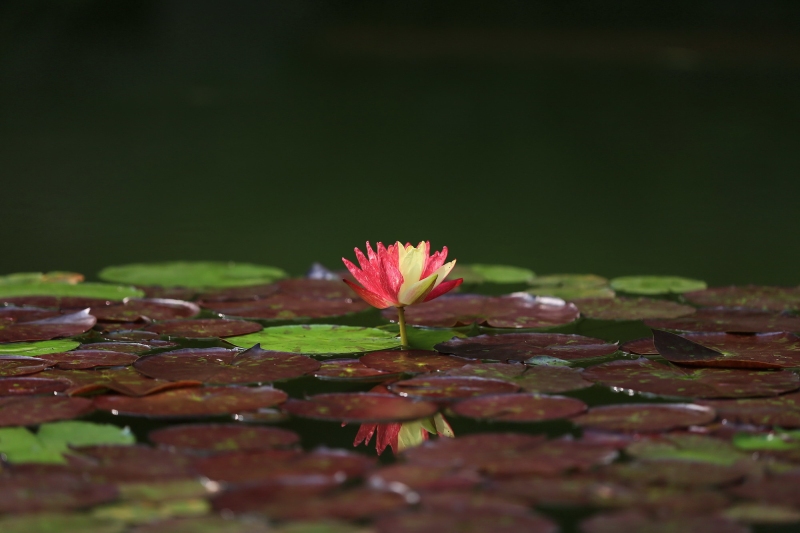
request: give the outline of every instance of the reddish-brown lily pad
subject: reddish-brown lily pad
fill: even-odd
[[[397,374],[365,366],[360,359],[336,359],[323,361],[319,369],[313,372],[314,376],[321,379],[347,381],[382,381]]]
[[[131,483],[171,480],[194,477],[195,472],[192,466],[193,458],[174,451],[163,449],[157,449],[142,445],[101,445],[75,448],[75,452],[79,457],[91,459],[89,464],[71,466],[86,477],[96,482]]]
[[[387,487],[392,483],[399,483],[415,490],[432,490],[469,489],[484,481],[477,473],[468,470],[460,471],[447,467],[422,466],[396,463],[373,472],[368,481],[371,485]]]
[[[198,301],[204,306],[213,302],[236,301],[247,301],[262,300],[278,294],[311,299],[357,299],[357,294],[339,280],[320,280],[304,278],[284,280],[270,284],[224,288],[206,291],[198,296]]]
[[[788,370],[772,371],[759,371],[709,368],[687,369],[658,363],[645,359],[639,359],[634,361],[626,360],[615,361],[588,368],[582,373],[585,379],[596,381],[608,386],[655,394],[682,397],[711,398],[733,398],[773,396],[800,388],[800,377]]]
[[[0,477],[0,513],[37,513],[45,511],[62,511],[86,508],[116,499],[118,495],[116,486],[109,484],[98,484],[87,481],[77,474],[41,474],[39,475],[19,475]]]
[[[385,423],[417,420],[431,416],[437,412],[438,408],[436,404],[422,401],[414,401],[396,396],[386,394],[368,393],[331,393],[315,395],[306,400],[290,400],[281,406],[282,410],[296,416],[315,419],[345,422],[360,422]]]
[[[739,307],[774,311],[795,310],[800,309],[800,287],[759,286],[753,285],[739,286],[718,287],[684,293],[684,297],[694,304],[706,307]]]
[[[174,448],[219,452],[244,451],[288,447],[299,443],[301,437],[293,432],[285,429],[253,426],[238,424],[193,424],[168,427],[151,432],[148,437],[153,443]]]
[[[81,344],[78,348],[80,350],[102,350],[137,355],[154,349],[156,347],[139,342],[104,342],[100,343]]]
[[[299,318],[319,318],[344,315],[364,311],[371,306],[359,299],[318,299],[279,294],[261,300],[247,301],[203,302],[204,307],[226,316],[249,318],[285,320],[291,320]]]
[[[200,307],[193,303],[174,299],[151,298],[149,299],[128,299],[120,303],[95,309],[91,312],[99,320],[118,322],[135,322],[145,320],[164,320],[189,318],[200,313]]]
[[[523,531],[527,533],[554,533],[558,531],[556,524],[546,518],[532,513],[526,514],[508,514],[495,511],[479,510],[469,510],[461,511],[456,514],[438,512],[431,510],[405,514],[385,516],[375,523],[375,528],[378,533],[457,533],[473,531],[478,532],[507,533],[517,533]]]
[[[194,349],[190,348],[165,352],[141,358],[134,363],[134,368],[145,375],[155,378],[171,380],[194,380],[205,383],[224,384],[234,384],[267,382],[298,377],[316,370],[321,366],[319,362],[307,356],[293,353],[262,350],[258,344],[243,352],[221,348]]]
[[[696,313],[688,317],[665,320],[646,320],[645,324],[652,328],[685,331],[709,332],[751,333],[787,331],[785,332],[800,332],[800,316],[782,313],[744,309],[715,307],[698,309]]]
[[[52,396],[24,397],[16,397],[0,398],[0,426],[30,426],[53,421],[71,419],[92,412],[94,408],[92,401],[84,398],[75,398],[50,395]]]
[[[730,489],[730,492],[737,496],[742,498],[780,505],[786,505],[792,507],[800,507],[800,493],[797,489],[800,484],[800,472],[795,470],[782,474],[776,475],[766,478],[748,480],[743,485]]]
[[[550,396],[528,393],[524,394],[507,394],[489,395],[472,398],[454,404],[450,409],[455,413],[463,417],[495,421],[518,422],[535,422],[554,419],[571,417],[588,409],[585,403],[576,399],[559,396]]]
[[[0,396],[32,395],[41,394],[45,394],[64,391],[70,386],[67,382],[54,379],[49,379],[42,377],[34,377],[25,376],[21,377],[14,377],[0,378]]]
[[[750,528],[718,515],[706,516],[699,515],[658,517],[649,515],[643,512],[631,510],[610,514],[601,514],[593,516],[581,523],[581,532],[586,533],[666,533],[670,532],[691,533],[750,533]]]
[[[521,387],[508,381],[470,376],[466,377],[436,376],[421,376],[415,378],[394,382],[387,387],[390,391],[401,396],[418,399],[429,400],[454,400],[484,395],[516,392]]]
[[[379,515],[390,514],[408,506],[409,503],[404,496],[396,492],[375,490],[365,487],[361,487],[338,493],[310,498],[289,498],[281,497],[272,502],[264,501],[258,506],[258,510],[271,517],[283,520],[360,520]]]
[[[656,318],[675,318],[690,315],[695,312],[695,308],[669,301],[646,298],[588,298],[574,301],[583,316],[594,319],[609,320],[638,320]]]
[[[115,342],[128,342],[145,343],[154,340],[158,340],[160,336],[158,333],[141,330],[117,330],[103,335],[104,339]]]
[[[142,396],[176,388],[199,386],[201,382],[192,380],[170,381],[156,380],[143,375],[132,368],[126,367],[124,368],[112,368],[92,370],[65,370],[55,369],[42,372],[39,376],[63,381],[67,383],[69,387],[64,391],[70,395],[80,395],[107,389],[112,390],[127,396]]]
[[[542,333],[513,333],[497,335],[485,335],[463,338],[454,338],[446,342],[435,345],[435,349],[441,352],[472,359],[486,359],[506,361],[523,361],[536,356],[546,356],[566,360],[583,359],[604,356],[614,353],[618,348],[618,343],[607,343],[603,340],[579,335]]]
[[[156,323],[146,327],[145,331],[172,336],[196,338],[215,337],[225,337],[248,334],[262,330],[263,326],[251,321],[227,319],[198,319],[194,320],[178,320]]]
[[[76,310],[89,308],[93,309],[119,303],[116,301],[97,298],[81,297],[34,296],[19,296],[15,297],[6,297],[0,298],[0,305],[28,306],[42,308],[52,308],[66,310]]]
[[[103,350],[76,350],[68,352],[63,352],[41,355],[40,358],[48,361],[50,365],[62,370],[71,370],[88,369],[98,367],[124,366],[132,363],[138,359],[136,355],[118,352]]]
[[[735,400],[708,400],[699,402],[716,410],[719,419],[738,424],[748,424],[762,426],[776,426],[784,428],[800,428],[800,393],[793,393],[771,398],[743,399]]]
[[[0,307],[0,320],[10,320],[17,323],[21,323],[35,321],[59,316],[62,314],[59,310],[30,307]]]
[[[131,533],[267,533],[274,532],[273,528],[263,523],[248,519],[237,520],[214,515],[183,518],[176,518],[140,525],[131,530]]]
[[[54,365],[54,363],[44,359],[24,356],[6,355],[0,355],[0,376],[5,377],[34,374],[42,371]]]
[[[670,361],[690,366],[738,368],[787,368],[800,367],[800,337],[791,333],[780,332],[749,335],[743,335],[723,333],[687,334],[681,336],[659,330],[653,330],[654,338],[654,345],[661,356]]]
[[[96,324],[96,318],[89,313],[89,308],[77,312],[39,320],[19,323],[8,320],[0,320],[0,342],[38,341],[79,335],[91,329]]]
[[[535,297],[526,293],[516,293],[512,295],[495,297],[475,295],[456,295],[441,297],[422,306],[412,306],[405,311],[407,324],[435,327],[452,327],[468,325],[475,323],[501,328],[524,328],[549,327],[563,325],[577,320],[579,313],[576,306],[559,299],[543,297]],[[397,310],[392,307],[383,311],[383,317],[397,322]]]
[[[519,386],[524,392],[547,393],[558,393],[590,387],[593,383],[583,379],[579,371],[568,367],[543,365],[532,367],[528,367],[518,364],[494,363],[470,365],[448,371],[447,376],[474,376],[504,380]]]
[[[713,408],[694,404],[661,404],[649,403],[647,404],[629,404],[607,405],[593,407],[586,413],[571,420],[576,424],[598,430],[629,432],[659,432],[688,427],[707,424],[714,420],[716,414]]]
[[[727,485],[741,480],[749,473],[755,473],[754,465],[746,461],[732,464],[722,464],[710,462],[681,459],[664,459],[660,460],[636,461],[609,465],[603,469],[602,475],[626,484],[641,485],[657,485],[673,487],[693,487]]]
[[[137,416],[160,417],[188,417],[221,415],[254,410],[264,407],[269,407],[282,403],[288,397],[285,392],[269,387],[198,387],[177,389],[142,397],[131,397],[111,395],[97,396],[94,401],[97,408],[115,413]]]
[[[648,337],[629,341],[621,345],[620,349],[624,352],[639,355],[658,355],[658,352],[655,347],[654,342],[652,337]]]
[[[422,350],[386,350],[363,355],[360,360],[366,366],[389,372],[397,372],[420,373],[440,371],[445,371],[472,363],[469,359],[438,354],[436,351]]]

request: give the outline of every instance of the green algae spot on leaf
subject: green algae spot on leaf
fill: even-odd
[[[281,268],[244,263],[204,261],[190,262],[176,262],[152,263],[141,263],[107,267],[97,274],[102,280],[146,286],[181,287],[203,288],[212,287],[227,287],[266,284],[288,276]]]
[[[610,283],[612,289],[619,291],[635,294],[642,294],[651,295],[675,293],[683,293],[706,289],[707,285],[704,281],[674,276],[624,276],[612,279]]]
[[[293,325],[264,328],[261,332],[227,338],[226,341],[237,346],[248,348],[260,343],[262,348],[275,351],[314,354],[333,354],[366,352],[399,347],[399,341],[394,334],[376,328],[330,325]]]
[[[75,284],[59,283],[34,282],[30,283],[0,284],[0,298],[27,296],[81,297],[86,298],[94,298],[110,300],[122,300],[126,298],[139,298],[144,296],[144,291],[130,286],[107,283],[96,283],[92,282]]]

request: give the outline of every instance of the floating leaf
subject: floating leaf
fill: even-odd
[[[10,377],[0,379],[0,397],[5,396],[30,395],[45,394],[64,391],[70,386],[66,382],[53,379],[48,379],[44,377],[32,377],[25,376],[21,377]]]
[[[433,350],[436,344],[455,338],[467,337],[467,335],[454,329],[431,328],[407,326],[407,335],[410,348],[421,350]],[[377,328],[398,336],[400,332],[398,324],[385,324]]]
[[[451,410],[458,415],[470,418],[483,419],[494,421],[519,422],[535,422],[554,419],[571,417],[586,410],[586,404],[579,400],[560,396],[549,396],[527,393],[529,394],[504,394],[480,396],[459,402],[452,406]]]
[[[626,342],[619,348],[624,352],[639,355],[658,355],[658,352],[655,347],[654,342],[652,337],[647,337]]]
[[[286,400],[287,395],[282,391],[267,386],[254,388],[248,387],[205,387],[177,389],[142,397],[132,397],[108,395],[96,397],[94,401],[96,408],[116,413],[137,416],[160,417],[188,417],[230,414],[242,411],[251,411],[259,408],[274,406]]]
[[[654,345],[661,356],[670,361],[690,366],[738,368],[791,368],[800,366],[800,337],[794,334],[781,332],[752,335],[739,335],[723,333],[689,334],[681,336],[660,330],[654,329]]]
[[[122,533],[126,527],[124,523],[97,518],[81,513],[64,514],[40,512],[36,514],[14,515],[0,517],[0,530],[6,533]]]
[[[151,442],[158,444],[179,449],[188,449],[215,452],[244,451],[287,447],[299,443],[300,437],[296,433],[284,429],[233,424],[193,424],[167,427],[151,432],[148,437]]]
[[[63,391],[70,395],[80,395],[109,389],[127,396],[142,396],[176,388],[198,386],[202,382],[186,379],[179,381],[165,381],[153,379],[143,375],[132,368],[126,367],[124,368],[107,368],[95,370],[50,370],[40,373],[41,377],[59,380],[68,386]]]
[[[550,327],[571,323],[578,318],[579,313],[575,305],[556,298],[536,298],[526,293],[516,293],[506,296],[493,297],[476,295],[456,295],[441,297],[422,306],[411,306],[406,311],[407,324],[434,327],[455,327],[476,323],[501,328],[527,328]],[[382,315],[389,320],[397,321],[397,311],[393,307],[383,310]]]
[[[43,359],[24,356],[6,355],[0,355],[0,376],[4,377],[25,375],[38,373],[55,364]]]
[[[323,362],[318,370],[313,373],[314,377],[327,380],[352,381],[383,381],[395,374],[366,366],[360,359],[334,359]]]
[[[0,307],[0,321],[10,320],[12,322],[21,323],[35,321],[60,316],[62,313],[58,310],[33,307],[18,307],[11,306],[7,307]]]
[[[103,342],[99,343],[81,344],[78,349],[85,350],[102,350],[137,355],[152,350],[155,346],[141,342]],[[176,344],[167,343],[166,346],[156,346],[161,347],[173,346]],[[144,341],[149,342],[153,341]]]
[[[526,514],[508,514],[495,511],[467,510],[456,514],[444,513],[433,511],[422,511],[393,516],[384,516],[376,522],[376,526],[381,533],[451,533],[471,531],[490,531],[494,533],[517,533],[521,531],[528,533],[554,533],[559,530],[556,525],[548,519],[532,513]]]
[[[195,479],[195,471],[193,465],[193,458],[170,450],[152,448],[148,446],[134,444],[122,446],[118,445],[108,445],[86,446],[78,448],[74,451],[85,459],[84,463],[73,468],[86,478],[96,482],[110,482],[119,484],[185,480]]]
[[[117,491],[114,485],[92,483],[83,479],[79,475],[59,474],[45,474],[41,475],[21,475],[0,477],[0,513],[34,513],[42,511],[62,511],[88,507],[113,500],[117,497]]]
[[[99,320],[119,322],[134,322],[144,320],[167,320],[193,317],[200,312],[200,308],[194,303],[171,299],[126,299],[124,303],[92,309],[92,314]]]
[[[519,389],[518,385],[505,381],[478,377],[423,376],[415,378],[394,382],[388,386],[390,391],[401,396],[418,399],[433,400],[452,400],[484,395],[515,392]]]
[[[60,396],[39,396],[37,397],[16,397],[0,398],[0,426],[31,426],[53,421],[69,419],[88,414],[94,410],[93,401],[83,398],[75,398]]]
[[[297,279],[285,279],[272,284],[216,289],[204,292],[198,296],[198,301],[204,306],[212,302],[233,301],[248,301],[261,300],[277,294],[313,299],[328,299],[335,300],[356,298],[357,294],[339,279],[333,280],[326,280],[299,278]]]
[[[789,332],[800,332],[800,317],[787,314],[744,309],[724,308],[702,308],[691,316],[667,320],[646,320],[645,324],[652,328],[685,331],[710,332],[751,333],[786,331]]]
[[[38,283],[65,283],[74,284],[82,282],[85,278],[82,274],[71,272],[53,271],[48,273],[34,272],[23,272],[7,274],[0,277],[0,285]]]
[[[696,312],[693,307],[669,301],[644,298],[623,298],[619,297],[614,299],[602,298],[579,299],[574,302],[578,307],[582,315],[588,318],[606,320],[638,320],[656,318],[673,318],[691,315]]]
[[[508,283],[527,283],[535,277],[535,273],[529,269],[518,267],[505,265],[483,264],[464,264],[458,263],[454,268],[450,275],[452,279],[463,278],[465,283],[499,283],[503,284]]]
[[[190,262],[178,261],[161,263],[143,263],[106,267],[98,275],[102,280],[137,285],[156,285],[166,287],[189,287],[193,288],[214,287],[226,287],[265,284],[287,276],[280,268],[244,263],[202,261]]]
[[[256,333],[264,328],[258,323],[242,320],[220,319],[198,319],[196,320],[179,320],[156,323],[146,327],[145,331],[171,336],[200,338],[211,337],[226,337]]]
[[[740,286],[718,287],[686,293],[685,298],[694,304],[706,307],[740,307],[773,311],[796,310],[800,309],[800,287],[786,287],[749,285],[747,286]]]
[[[118,304],[117,300],[101,298],[62,296],[37,296],[24,296],[0,297],[0,304],[8,306],[21,306],[39,308],[49,308],[55,310],[78,310],[87,308],[96,309],[107,306]]]
[[[129,365],[138,359],[136,355],[118,352],[103,350],[74,350],[74,351],[41,355],[40,359],[48,362],[48,366],[54,366],[59,369],[64,370],[69,370],[88,369],[98,367],[108,367]]]
[[[715,409],[720,419],[737,424],[748,424],[762,426],[776,426],[786,428],[800,428],[800,393],[793,393],[771,398],[702,401],[701,403]]]
[[[787,524],[800,522],[800,510],[787,506],[774,505],[767,503],[746,503],[742,502],[724,510],[722,514],[726,517],[737,522],[741,522],[751,524]]]
[[[235,345],[246,348],[259,344],[265,349],[297,353],[326,354],[365,352],[398,347],[399,341],[393,334],[374,328],[328,325],[294,325],[286,326],[270,327],[253,334],[231,337],[225,340]]]
[[[484,481],[477,473],[468,470],[459,472],[446,467],[421,466],[395,463],[374,472],[368,479],[369,484],[373,486],[389,486],[393,483],[399,483],[415,490],[425,489],[430,490],[469,489]]]
[[[746,475],[754,472],[753,465],[747,461],[731,464],[724,464],[680,458],[674,459],[661,459],[611,464],[603,470],[603,477],[608,477],[627,484],[639,485],[654,485],[667,486],[671,488],[684,487],[706,487],[731,484],[742,480]]]
[[[144,292],[133,287],[106,283],[80,283],[76,284],[60,283],[34,283],[0,284],[0,300],[6,301],[10,298],[33,296],[58,297],[65,298],[90,298],[106,300],[122,300],[126,298],[136,298],[144,296]],[[34,303],[30,305],[45,307],[63,307],[60,305],[47,305]]]
[[[594,384],[583,379],[580,372],[570,368],[546,365],[529,368],[519,364],[490,363],[486,364],[470,365],[447,371],[448,376],[475,376],[487,378],[505,380],[519,387],[525,392],[546,393],[558,393],[590,387]]]
[[[626,276],[614,278],[610,282],[611,288],[615,290],[630,293],[651,295],[675,293],[683,293],[705,289],[707,286],[704,281],[674,276]]]
[[[204,498],[191,498],[187,499],[169,500],[158,502],[120,502],[106,505],[92,509],[91,515],[97,518],[109,520],[117,520],[129,524],[143,524],[171,518],[199,516],[208,514],[211,510],[210,505]]]
[[[795,508],[800,507],[800,492],[796,491],[800,480],[800,475],[796,469],[783,474],[774,475],[770,477],[749,479],[742,485],[729,489],[731,493],[741,498],[776,505],[788,506]]]
[[[604,405],[591,408],[588,413],[575,417],[572,421],[578,425],[606,431],[639,432],[659,432],[699,425],[705,425],[714,420],[716,413],[712,408],[694,404],[634,404]]]
[[[626,452],[640,460],[647,461],[676,460],[692,461],[722,465],[733,465],[743,460],[749,459],[749,455],[737,449],[729,442],[705,435],[687,434],[679,434],[658,436],[640,440],[627,447]]]
[[[64,421],[40,425],[39,432],[35,434],[24,428],[0,428],[0,451],[9,463],[67,463],[62,454],[70,452],[70,446],[82,446],[102,444],[131,444],[135,442],[135,438],[127,428],[119,428],[112,425],[78,421]]]
[[[52,339],[58,337],[68,337],[82,334],[92,328],[96,322],[96,318],[89,314],[89,309],[55,317],[29,322],[17,323],[6,320],[0,320],[0,342],[39,341]]]
[[[474,362],[464,358],[442,355],[434,351],[424,350],[388,350],[367,354],[361,357],[360,361],[366,366],[389,372],[399,372],[420,373],[440,371],[445,371]]]
[[[411,421],[433,416],[438,410],[437,405],[430,402],[414,401],[392,395],[373,393],[331,393],[315,395],[305,400],[290,400],[281,406],[282,410],[296,416],[315,419],[337,421],[341,422],[380,423]]]
[[[612,298],[616,295],[608,286],[608,279],[591,274],[556,274],[537,277],[529,282],[534,288],[527,290],[528,293],[540,296],[547,296],[559,298],[566,300],[573,300],[581,298]]]
[[[659,533],[671,531],[686,533],[749,533],[750,529],[723,517],[715,515],[707,516],[688,516],[654,517],[639,511],[632,510],[610,514],[599,514],[581,522],[581,532],[588,533]]]
[[[212,348],[200,349],[190,348],[165,352],[141,358],[133,365],[136,370],[152,378],[171,380],[195,380],[200,382],[218,384],[236,384],[274,381],[298,377],[316,370],[321,366],[319,362],[301,354],[263,350],[258,344],[243,352],[221,348]]]
[[[512,333],[497,335],[483,335],[461,339],[455,338],[435,346],[438,351],[472,359],[485,359],[507,361],[524,361],[534,356],[549,356],[564,360],[572,360],[598,357],[613,354],[619,346],[599,339],[579,335],[540,333]]]
[[[201,516],[203,517],[177,518],[139,526],[133,529],[131,533],[276,533],[276,530],[263,523],[252,520],[237,520],[215,516]]]
[[[50,353],[57,353],[72,350],[80,345],[79,341],[67,340],[55,340],[32,342],[24,342],[0,345],[0,354],[9,355],[15,355],[35,357]]]
[[[616,294],[613,290],[607,287],[588,287],[584,288],[576,287],[539,287],[541,288],[528,289],[526,292],[535,296],[558,298],[567,301],[573,301],[583,299],[610,299],[615,298]]]
[[[332,299],[318,299],[279,294],[268,298],[252,301],[203,302],[203,307],[226,316],[235,317],[280,320],[292,320],[302,318],[307,318],[311,319],[332,317],[361,312],[370,308],[369,304],[359,299],[354,300],[350,298]]]
[[[134,342],[143,342],[145,343],[150,341],[159,339],[160,335],[158,333],[141,330],[119,330],[110,332],[103,335],[103,339],[115,342],[123,341]]]
[[[800,432],[796,431],[791,432],[783,431],[778,432],[770,431],[771,432],[759,433],[741,432],[734,435],[731,441],[736,447],[742,450],[750,450],[779,451],[800,449]]]
[[[596,381],[608,386],[655,394],[671,396],[705,398],[734,398],[768,396],[773,396],[800,388],[800,377],[790,371],[756,371],[732,369],[685,369],[658,363],[645,359],[634,360],[620,360],[602,364],[587,369],[583,374],[584,379]]]

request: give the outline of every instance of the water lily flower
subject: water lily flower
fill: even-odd
[[[377,243],[377,254],[372,248],[369,242],[366,243],[367,257],[356,247],[355,252],[360,268],[347,259],[342,258],[345,265],[361,286],[344,280],[363,299],[372,306],[383,309],[393,306],[398,309],[402,345],[408,346],[404,316],[404,307],[429,301],[442,295],[460,285],[464,279],[444,281],[457,261],[445,262],[447,255],[447,246],[430,256],[430,241],[422,241],[416,248],[409,243],[402,245],[399,241],[387,247],[381,243]]]

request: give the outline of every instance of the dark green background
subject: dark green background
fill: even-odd
[[[430,240],[464,262],[516,263],[541,273],[590,271],[607,276],[650,273],[695,276],[716,283],[800,284],[797,199],[800,192],[800,43],[798,2],[533,2],[327,2],[83,0],[58,2],[25,0],[0,3],[0,204],[3,271],[69,269],[92,275],[107,264],[176,259],[227,259],[275,264],[299,275],[316,259],[334,267],[366,240]]]

